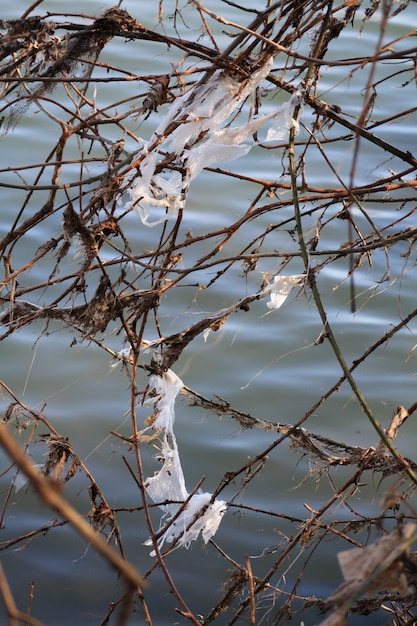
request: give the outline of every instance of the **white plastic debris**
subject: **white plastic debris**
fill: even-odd
[[[296,123],[293,119],[294,107],[300,104],[300,94],[293,95],[290,100],[268,115],[253,117],[248,123],[232,128],[224,126],[249,95],[256,89],[268,74],[272,66],[272,57],[245,82],[239,82],[220,70],[215,72],[205,84],[195,86],[182,96],[175,99],[168,112],[148,142],[142,141],[142,147],[134,158],[137,170],[126,175],[126,191],[129,197],[126,207],[137,211],[144,225],[154,226],[177,214],[179,210],[184,208],[191,182],[204,168],[215,163],[227,162],[245,156],[256,142],[242,143],[267,124],[271,124],[264,141],[276,141],[285,139],[291,127]],[[155,220],[153,216],[158,208],[163,210],[163,215]]]
[[[20,471],[18,471],[15,476],[12,482],[15,492],[17,493],[23,488],[29,485],[30,482],[26,475],[24,474]],[[34,468],[35,468],[40,471],[44,468],[43,464],[34,464]]]
[[[110,369],[114,369],[119,366],[120,362],[124,363],[130,361],[132,355],[132,351],[130,346],[129,348],[124,348],[119,351],[116,356],[117,361],[112,361],[110,365]]]
[[[188,173],[191,180],[197,176],[205,167],[208,167],[215,163],[218,164],[239,158],[247,154],[250,150],[252,146],[250,144],[236,145],[219,144],[207,142],[201,146],[198,146],[185,153]]]
[[[153,396],[148,399],[147,403],[153,403],[155,419],[150,427],[162,432],[162,446],[158,456],[163,465],[159,471],[145,481],[146,490],[150,498],[159,505],[163,512],[159,530],[166,529],[158,540],[158,547],[160,550],[165,542],[170,543],[178,539],[177,545],[187,547],[201,535],[205,544],[215,534],[227,507],[226,502],[219,500],[211,501],[213,496],[209,493],[197,492],[190,497],[186,487],[175,436],[173,428],[175,417],[174,407],[176,398],[183,385],[182,381],[171,369],[161,376],[153,375],[150,379],[150,391]],[[148,539],[144,545],[152,545],[152,540]],[[170,521],[179,513],[171,525]],[[154,549],[150,556],[155,556]]]
[[[12,483],[16,493],[17,493],[24,487],[29,484],[29,482],[27,478],[23,473],[19,472],[18,472],[14,478]]]
[[[175,418],[174,405],[177,396],[183,386],[183,382],[173,371],[169,369],[162,376],[152,375],[149,382],[149,386],[150,392],[156,396],[156,400],[152,397],[148,398],[147,403],[154,403],[155,413],[158,415],[152,425],[156,429],[164,430],[166,434],[173,435],[173,426]]]
[[[283,304],[289,295],[292,289],[297,286],[301,286],[304,282],[306,276],[302,274],[300,275],[285,276],[283,275],[276,275],[272,286],[270,290],[270,301],[266,303],[268,308],[273,309],[279,309]]]
[[[297,135],[299,131],[299,120],[302,113],[302,101],[300,92],[295,92],[287,103],[285,103],[281,106],[273,117],[273,122],[268,131],[266,137],[265,142],[276,141],[282,141],[288,137],[288,132],[293,126]],[[294,117],[294,110],[297,106],[300,109],[296,120]]]

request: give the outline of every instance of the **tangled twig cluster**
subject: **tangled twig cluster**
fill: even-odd
[[[53,323],[65,328],[74,342],[98,346],[124,368],[129,384],[131,432],[126,437],[111,433],[121,446],[126,470],[138,490],[138,508],[149,531],[156,566],[140,575],[130,564],[124,550],[118,510],[77,453],[77,441],[68,441],[47,415],[26,405],[6,378],[0,382],[4,405],[0,442],[14,463],[2,470],[12,485],[3,494],[2,524],[6,522],[18,470],[56,513],[48,525],[0,543],[3,552],[27,543],[63,524],[73,525],[123,577],[127,590],[117,599],[111,598],[103,624],[119,609],[119,624],[127,624],[134,605],[149,625],[154,619],[146,601],[146,586],[158,568],[184,619],[194,623],[260,623],[262,613],[270,624],[286,623],[299,609],[323,612],[322,625],[342,626],[350,613],[368,615],[388,605],[393,624],[415,624],[417,560],[410,546],[415,538],[415,511],[412,500],[417,482],[417,459],[403,457],[395,445],[398,432],[417,406],[397,407],[390,423],[384,429],[358,384],[355,371],[415,320],[417,308],[390,320],[390,328],[349,364],[334,332],[319,277],[342,261],[347,263],[351,312],[365,309],[372,300],[416,266],[413,256],[417,230],[414,225],[417,155],[386,138],[385,129],[416,114],[398,98],[398,109],[384,113],[384,88],[415,89],[416,54],[411,29],[399,37],[391,35],[390,22],[399,12],[415,14],[409,2],[348,0],[335,6],[332,0],[280,0],[260,8],[244,8],[229,0],[217,3],[236,12],[235,22],[195,0],[176,7],[167,21],[163,0],[159,1],[159,27],[150,30],[118,5],[98,17],[32,14],[37,2],[20,18],[0,21],[2,142],[7,147],[28,115],[36,111],[50,130],[48,151],[36,164],[20,162],[0,169],[0,187],[14,193],[17,200],[0,245],[2,264],[0,341],[11,343],[21,330],[41,322],[45,337]],[[246,313],[259,301],[278,310],[293,288],[306,297],[318,313],[320,332],[313,346],[328,344],[340,375],[293,424],[282,424],[241,411],[219,396],[207,398],[173,375],[171,370],[197,337],[216,332],[236,315],[244,326]],[[307,507],[306,519],[256,508],[254,512],[291,523],[295,532],[282,538],[262,576],[255,576],[243,546],[240,562],[230,556],[212,539],[227,508],[246,511],[242,494],[253,478],[268,471],[268,454],[284,446],[309,459],[311,477],[327,479],[332,492],[318,511]],[[238,469],[230,467],[212,494],[186,490],[173,428],[174,402],[179,389],[191,404],[236,422],[243,429],[262,429],[272,439]],[[218,600],[204,618],[195,613],[172,579],[167,557],[174,548],[197,539],[199,533],[232,569]],[[247,184],[253,195],[238,217],[232,213],[226,224],[193,234],[187,227],[188,197],[203,169],[216,179]],[[380,445],[353,446],[315,432],[307,420],[345,384],[375,431]],[[352,573],[347,556],[340,557],[347,582],[326,599],[300,595],[299,588],[309,561],[298,558],[308,548],[313,555],[330,535],[360,552],[353,557],[360,566]],[[167,323],[164,298],[181,290],[185,310],[232,276],[240,296],[192,322]],[[128,46],[154,44],[166,51],[166,71],[137,75],[106,60],[105,51],[116,40]],[[333,44],[352,32],[358,37],[376,24],[375,47],[365,56],[333,59]],[[275,177],[244,173],[234,164],[251,150],[269,151],[275,160]],[[382,498],[380,516],[370,517],[356,511],[353,498],[360,483],[376,476],[375,496]],[[64,486],[80,473],[87,479],[90,509],[83,519],[65,499]],[[336,70],[345,83],[361,75],[361,93],[354,113],[335,103],[338,85],[331,83]],[[16,607],[4,574],[0,569],[0,586],[10,622],[39,623]],[[162,469],[150,479],[143,468],[142,448],[155,444]],[[20,450],[42,445],[46,451],[42,468],[34,468]],[[126,93],[118,102],[100,103],[101,88],[115,84]],[[131,228],[134,213],[138,225],[149,234],[149,246],[138,251]],[[298,570],[291,593],[281,586],[289,559]],[[335,166],[328,150],[352,151],[348,168]],[[356,534],[365,529],[384,536],[366,547]],[[201,26],[196,37],[182,27],[190,11]],[[364,271],[372,271],[372,288],[364,292],[357,286]],[[363,175],[363,146],[372,157],[372,178]],[[333,472],[342,466],[351,473],[340,487],[333,482]],[[46,241],[34,251],[27,244],[28,238],[41,230]],[[138,406],[153,407],[145,428],[137,419]],[[311,171],[319,166],[325,172],[323,187],[312,183]],[[158,530],[152,524],[152,506],[160,506],[164,513]],[[239,500],[223,501],[225,488],[237,484]],[[346,520],[334,515],[343,502],[351,514]],[[345,236],[334,244],[335,225]],[[393,218],[378,219],[388,206]],[[147,139],[136,130],[150,128]],[[383,520],[390,520],[391,530],[383,529]],[[277,234],[285,244],[277,249]]]

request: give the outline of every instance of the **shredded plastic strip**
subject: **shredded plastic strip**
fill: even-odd
[[[125,176],[125,189],[129,199],[124,208],[137,210],[144,225],[151,227],[164,222],[184,208],[191,182],[206,167],[215,163],[227,162],[245,156],[256,143],[254,139],[249,143],[242,143],[268,123],[269,127],[264,142],[280,141],[286,138],[290,129],[294,124],[293,113],[295,106],[300,105],[300,94],[296,93],[285,103],[268,115],[256,115],[247,123],[231,128],[223,127],[250,94],[256,89],[269,73],[273,62],[271,57],[267,63],[256,72],[243,84],[221,71],[217,71],[205,84],[195,86],[174,101],[166,115],[148,142],[142,140],[142,147],[134,157],[138,170]],[[152,219],[154,209],[164,209],[163,217]],[[169,168],[163,164],[169,162]]]
[[[183,385],[182,381],[171,369],[159,376],[154,374],[150,379],[150,393],[155,395],[146,402],[154,404],[154,413],[156,417],[151,426],[142,432],[152,429],[162,432],[162,446],[158,456],[162,464],[161,469],[145,481],[145,487],[150,498],[164,511],[160,521],[159,531],[166,527],[158,541],[158,547],[160,550],[165,542],[171,543],[176,539],[178,547],[183,546],[188,548],[192,541],[196,540],[200,533],[205,544],[216,533],[227,507],[226,501],[218,500],[212,501],[212,494],[200,491],[190,496],[186,488],[185,481],[174,431],[175,414],[174,410],[175,400]],[[148,539],[144,545],[152,545],[152,540]],[[153,549],[150,556],[156,556]],[[170,523],[176,515],[175,521]]]

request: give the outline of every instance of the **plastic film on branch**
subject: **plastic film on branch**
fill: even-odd
[[[216,532],[227,507],[226,502],[219,500],[212,501],[212,497],[210,493],[198,491],[191,496],[187,491],[174,430],[175,413],[174,408],[176,398],[183,386],[182,381],[171,369],[161,375],[153,375],[150,380],[150,389],[151,397],[147,400],[148,404],[153,403],[154,413],[151,428],[161,433],[161,448],[157,458],[162,464],[161,469],[145,481],[146,490],[149,496],[163,511],[159,531],[165,529],[158,541],[158,548],[161,549],[164,543],[176,541],[178,546],[189,547],[190,543],[198,538],[200,532],[205,544]],[[148,539],[144,545],[152,545],[152,539]],[[151,556],[156,555],[153,549]]]
[[[223,72],[217,70],[206,83],[192,88],[173,102],[168,112],[148,142],[142,141],[142,148],[135,156],[138,169],[138,175],[126,174],[128,201],[125,208],[136,210],[144,225],[152,227],[176,216],[179,210],[184,208],[191,182],[204,168],[216,163],[228,162],[245,156],[257,142],[253,139],[244,142],[268,124],[265,142],[285,140],[291,128],[296,123],[293,118],[294,108],[300,104],[300,96],[297,92],[285,103],[267,115],[255,115],[247,122],[231,128],[226,125],[228,121],[245,100],[258,87],[268,74],[273,63],[271,59],[242,84]],[[153,209],[164,209],[164,214],[158,218],[152,217]]]

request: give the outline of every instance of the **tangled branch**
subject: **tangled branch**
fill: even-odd
[[[109,599],[103,625],[119,610],[119,624],[126,624],[138,604],[147,625],[155,622],[145,594],[157,569],[176,604],[176,612],[192,623],[284,623],[299,614],[324,614],[322,625],[344,625],[349,614],[381,614],[389,603],[395,624],[414,624],[416,574],[414,493],[417,482],[417,460],[401,453],[398,436],[417,405],[397,406],[390,420],[376,411],[362,386],[361,370],[411,326],[417,313],[415,306],[387,313],[389,326],[352,358],[337,333],[329,304],[329,293],[350,285],[346,312],[359,315],[391,293],[415,272],[417,157],[388,130],[402,127],[417,111],[405,98],[415,86],[416,54],[413,29],[390,30],[396,15],[416,17],[412,3],[312,0],[267,2],[265,8],[242,7],[229,0],[220,3],[228,18],[197,0],[175,6],[172,16],[160,0],[157,27],[149,28],[118,5],[96,17],[56,14],[32,15],[38,1],[19,18],[0,20],[1,141],[7,158],[0,167],[0,186],[12,201],[5,211],[0,251],[2,262],[0,340],[12,348],[23,333],[46,338],[58,327],[73,345],[96,346],[128,382],[129,433],[109,432],[137,495],[137,507],[117,506],[77,451],[79,441],[69,441],[54,424],[46,405],[39,412],[23,401],[5,374],[1,382],[3,422],[0,429],[0,444],[10,458],[3,468],[2,524],[10,522],[11,501],[28,479],[53,517],[45,524],[0,543],[3,552],[34,543],[40,536],[65,525],[75,528],[120,575],[128,587],[119,599]],[[327,347],[335,373],[333,382],[293,419],[266,418],[236,408],[226,397],[204,395],[173,373],[201,337],[207,342],[237,319],[241,329],[297,301],[314,310],[316,339],[292,353]],[[204,477],[188,492],[173,421],[180,395],[214,418],[227,418],[243,430],[261,430],[268,444],[256,444],[239,467],[229,467],[209,494],[200,490]],[[326,497],[318,508],[303,502],[298,516],[244,502],[255,480],[268,479],[270,453],[284,449],[308,464],[305,480],[326,486]],[[230,569],[219,596],[203,617],[187,593],[178,589],[168,555],[202,538]],[[359,415],[370,422],[377,442],[354,445],[318,431],[311,417],[337,399],[343,385],[356,400]],[[232,511],[275,520],[278,539],[261,553],[255,568],[246,548],[233,558],[222,544],[221,523]],[[338,555],[345,582],[325,598],[302,592],[310,559],[315,560],[327,538],[338,539]],[[153,565],[140,577],[126,553],[122,518],[126,511],[139,518],[148,531]],[[40,145],[36,163],[13,155],[20,127],[39,121],[45,131],[47,151]],[[210,202],[222,206],[222,184],[248,189],[237,211],[222,211],[221,219],[211,220]],[[4,571],[0,567],[0,588],[10,622],[40,623],[28,612],[18,609]],[[111,63],[108,47],[120,45],[143,56],[150,73]],[[373,499],[381,501],[377,515],[361,509],[355,498],[362,483],[374,484]],[[337,44],[355,41],[368,31],[375,48],[339,58]],[[81,478],[90,509],[66,500],[62,488]],[[208,212],[197,220],[192,193],[205,181],[214,181],[211,198],[200,197]],[[251,172],[245,166],[249,154],[268,154],[270,168]],[[147,46],[163,51],[163,72],[146,62]],[[356,80],[360,87],[353,107],[339,93]],[[390,107],[384,105],[384,91],[389,85],[401,94]],[[160,469],[148,476],[149,455],[154,448]],[[37,469],[27,455],[45,453]],[[343,467],[345,479],[339,484],[335,473]],[[290,590],[285,582],[289,571],[293,580]],[[352,573],[351,562],[364,564]],[[155,527],[155,511],[163,512]]]

